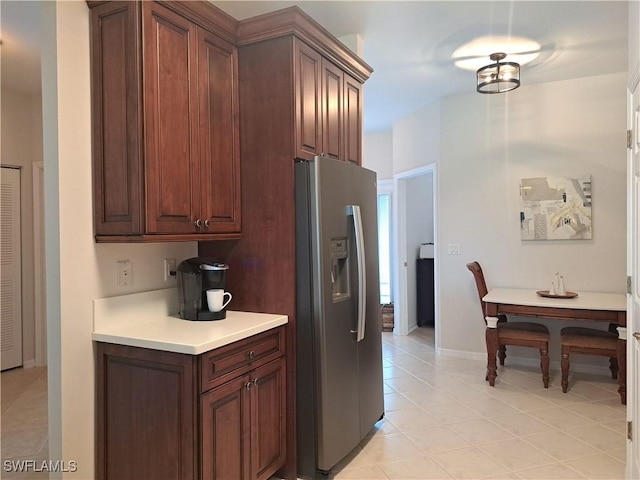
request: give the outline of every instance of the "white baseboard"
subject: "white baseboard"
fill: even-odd
[[[28,368],[32,368],[36,366],[36,364],[35,359],[29,359],[31,360],[23,361],[23,368],[27,369]]]

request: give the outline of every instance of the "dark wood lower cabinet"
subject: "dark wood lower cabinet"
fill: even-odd
[[[246,387],[250,377],[246,375],[216,388],[201,396],[202,426],[202,476],[205,480],[209,478],[232,479],[243,479],[250,478],[250,456],[245,453],[250,453],[250,417],[249,413],[250,397],[250,392]]]
[[[201,396],[202,426],[202,456],[203,478],[230,479],[268,479],[284,462],[285,442],[284,382],[285,366],[283,357],[255,370],[249,374],[236,379],[211,390]]]
[[[97,479],[138,480],[149,479],[266,480],[285,464],[286,458],[286,362],[284,356],[284,328],[278,328],[200,355],[192,355],[103,343],[97,343],[97,450],[96,475]],[[232,370],[212,381],[208,378],[219,365],[234,365]]]
[[[194,479],[198,476],[196,443],[197,435],[197,391],[192,387],[197,378],[195,357],[187,355],[110,344],[98,343],[97,372],[97,479],[135,480],[148,479]]]

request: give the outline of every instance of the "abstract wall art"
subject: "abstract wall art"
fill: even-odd
[[[591,175],[581,175],[569,177],[556,177],[552,176],[522,179],[520,186],[521,207],[520,215],[521,240],[587,240],[592,238],[592,188]]]

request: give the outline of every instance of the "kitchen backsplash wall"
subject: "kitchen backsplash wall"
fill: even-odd
[[[164,259],[175,259],[177,264],[184,259],[197,256],[197,242],[176,242],[174,243],[135,244],[96,244],[96,268],[100,273],[100,290],[104,297],[110,297],[146,291],[168,288],[176,285],[175,277],[168,281],[164,281]],[[132,286],[117,287],[117,263],[121,260],[130,260],[132,269]]]

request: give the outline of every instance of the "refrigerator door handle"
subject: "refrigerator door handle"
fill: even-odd
[[[364,234],[362,226],[362,220],[360,206],[356,205],[349,205],[347,210],[349,215],[353,215],[355,236],[356,254],[358,281],[358,319],[356,335],[356,341],[359,342],[363,340],[365,335],[366,303],[366,268],[364,242]]]

